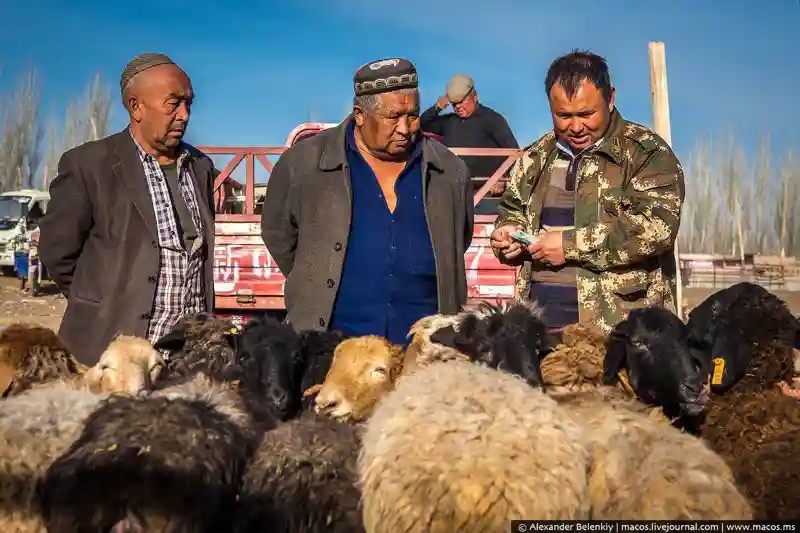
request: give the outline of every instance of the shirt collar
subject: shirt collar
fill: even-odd
[[[157,165],[159,164],[156,158],[143,149],[131,130],[129,128],[129,133],[134,142],[140,157],[144,161],[150,161]],[[185,145],[181,142],[179,156],[177,160],[177,168],[182,168],[183,164],[188,156],[189,152]]]

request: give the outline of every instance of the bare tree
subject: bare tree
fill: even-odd
[[[33,178],[41,162],[41,155],[39,149],[43,134],[39,118],[40,92],[36,72],[32,69],[23,79],[11,98],[7,98],[3,107],[2,122],[2,135],[0,135],[0,190],[7,190],[32,186]]]
[[[108,135],[108,122],[110,110],[110,92],[102,83],[101,76],[98,72],[87,85],[83,97],[79,100],[70,103],[67,107],[63,131],[60,140],[55,141],[55,131],[53,134],[52,147],[48,146],[47,155],[42,182],[45,188],[56,174],[58,162],[63,152],[87,142],[100,139]]]

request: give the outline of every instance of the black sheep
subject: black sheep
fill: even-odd
[[[233,529],[233,533],[260,533],[265,531],[303,533],[356,533],[364,531],[359,503],[361,494],[357,486],[357,461],[359,450],[359,441],[355,426],[305,411],[299,417],[285,423],[265,435],[243,478]]]
[[[632,310],[626,319],[617,324],[609,336],[604,364],[604,382],[609,385],[616,384],[622,370],[626,371],[630,386],[635,394],[646,404],[662,406],[665,416],[675,419],[677,425],[694,431],[705,413],[709,398],[708,380],[710,368],[710,357],[705,352],[690,344],[687,327],[676,315],[660,307],[646,307]]]
[[[475,311],[462,313],[456,324],[443,327],[430,335],[430,342],[455,349],[467,356],[470,360],[520,376],[532,386],[539,387],[543,383],[540,366],[540,357],[547,346],[547,329],[535,309],[528,305],[520,303],[497,305],[482,302]]]
[[[216,378],[229,379],[228,373],[236,362],[236,336],[238,329],[231,320],[217,317],[209,313],[199,313],[197,314],[184,316],[172,330],[154,343],[154,348],[167,353],[165,368],[162,372],[162,377],[187,377],[200,372]]]
[[[212,383],[202,375],[183,384],[156,391],[145,397],[111,397],[87,418],[82,434],[69,450],[52,464],[39,488],[44,518],[49,530],[62,533],[105,532],[119,523],[135,531],[159,531],[171,533],[216,533],[227,530],[234,513],[238,488],[248,462],[258,443],[259,434],[232,387]]]
[[[337,331],[328,331],[308,330],[300,333],[302,349],[302,358],[295,375],[301,375],[299,391],[302,397],[302,408],[304,412],[312,406],[313,399],[303,394],[314,385],[321,385],[324,381],[332,362],[335,348],[348,337]]]

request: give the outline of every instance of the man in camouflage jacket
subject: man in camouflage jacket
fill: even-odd
[[[550,283],[547,277],[566,271],[568,279],[554,278],[557,283],[576,292],[568,319],[552,319],[548,325],[555,330],[575,321],[593,321],[607,333],[634,308],[657,305],[676,312],[676,266],[674,250],[684,196],[684,179],[682,167],[665,140],[644,126],[625,120],[614,107],[614,92],[604,59],[589,53],[575,52],[555,61],[548,73],[546,84],[555,128],[524,149],[513,171],[510,183],[501,201],[492,238],[493,253],[505,264],[522,266],[517,280],[518,298],[524,300],[533,297],[547,310],[552,298],[531,293],[538,273],[544,287]],[[508,238],[515,228],[537,235],[539,240],[528,247]],[[561,183],[570,183],[569,177],[572,172],[572,191],[553,189],[554,176],[561,167]],[[543,223],[543,213],[554,221],[553,212],[559,212],[563,224],[557,227]],[[572,162],[563,161],[564,153],[572,157]],[[566,182],[562,167],[568,167]]]

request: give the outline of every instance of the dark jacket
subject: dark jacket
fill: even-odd
[[[46,214],[42,219],[39,252],[42,263],[69,302],[58,332],[78,361],[88,365],[96,363],[109,342],[119,333],[144,337],[154,299],[160,260],[155,216],[143,168],[128,129],[100,140],[89,142],[64,153],[59,162],[58,175],[50,184],[50,200]],[[213,263],[214,231],[213,192],[214,168],[211,159],[189,145],[189,162],[195,182],[204,227],[206,248],[205,281],[207,308],[213,310]]]
[[[441,136],[443,144],[452,148],[495,148],[518,149],[519,146],[507,122],[502,115],[480,103],[473,114],[464,120],[454,113],[441,115],[435,105],[425,111],[420,118],[421,127],[424,131]],[[470,170],[471,177],[488,179],[507,158],[504,156],[494,157],[482,156],[461,156]]]
[[[268,182],[262,217],[262,239],[286,279],[284,293],[288,321],[298,330],[327,328],[339,285],[350,228],[352,193],[345,152],[345,133],[350,116],[341,125],[324,131],[286,150],[275,165]],[[438,141],[420,135],[424,184],[423,192],[428,225],[433,244],[437,276],[439,311],[443,313],[457,313],[466,302],[467,292],[464,254],[471,244],[473,229],[473,187],[465,164]]]

